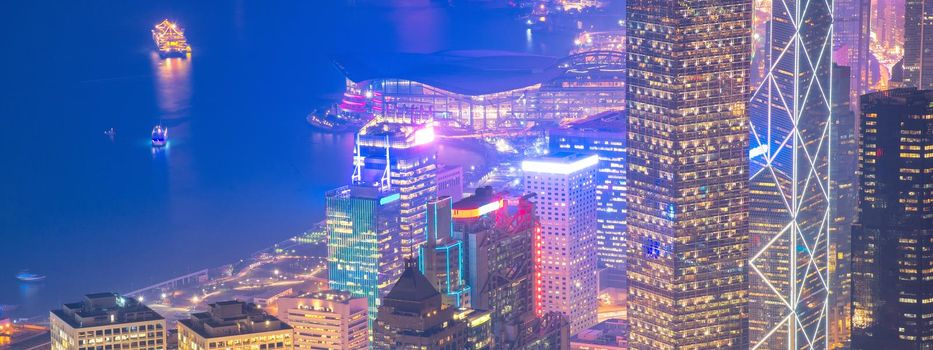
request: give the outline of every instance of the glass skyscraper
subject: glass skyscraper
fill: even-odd
[[[904,55],[903,59],[904,81],[904,86],[928,90],[933,88],[933,0],[905,0],[904,37]]]
[[[376,316],[381,297],[385,295],[401,274],[403,269],[399,232],[400,194],[395,191],[364,184],[358,184],[338,188],[326,193],[326,227],[328,238],[328,259],[329,285],[331,289],[347,291],[356,297],[364,297],[368,300],[370,328]]]
[[[751,130],[750,151],[750,254],[750,347],[765,349],[827,348],[830,310],[829,295],[831,277],[829,269],[830,229],[832,224],[829,155],[831,151],[831,91],[833,31],[833,2],[810,0],[773,0],[760,2],[755,10],[755,33],[753,66],[758,74],[753,74],[749,113]]]
[[[452,198],[444,196],[435,200],[430,201],[427,206],[427,225],[425,230],[427,237],[424,244],[418,248],[418,269],[430,281],[441,295],[445,304],[457,308],[470,307],[470,287],[467,283],[465,273],[464,243],[453,236]]]
[[[720,1],[628,0],[627,5],[628,163],[628,242],[627,246],[628,314],[631,329],[629,345],[631,349],[748,349],[747,327],[748,265],[748,119],[745,106],[749,96],[752,0],[724,0]]]

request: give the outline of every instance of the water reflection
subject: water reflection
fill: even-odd
[[[191,64],[190,53],[187,58],[160,58],[154,51],[151,56],[153,68],[155,74],[156,92],[157,104],[162,113],[159,119],[168,120],[175,120],[185,117],[190,106],[191,90],[191,82],[190,78]]]

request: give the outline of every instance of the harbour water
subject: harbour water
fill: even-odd
[[[0,143],[0,305],[18,305],[10,314],[16,317],[40,315],[59,304],[93,291],[128,291],[179,275],[229,262],[309,228],[323,217],[323,192],[349,180],[352,136],[316,133],[304,121],[305,114],[340,95],[344,81],[329,59],[332,54],[355,52],[429,52],[451,49],[521,50],[560,56],[570,48],[571,35],[564,33],[531,34],[511,11],[440,6],[409,1],[369,9],[333,1],[167,1],[149,2],[93,1],[72,2],[30,1],[5,4],[0,16],[4,62],[0,67],[0,117],[3,133]],[[158,59],[148,30],[165,17],[183,24],[193,51],[190,59]],[[153,151],[149,138],[152,126],[161,123],[169,128],[169,145]],[[14,276],[23,269],[48,276],[42,283],[21,283]],[[112,138],[103,132],[114,127]]]

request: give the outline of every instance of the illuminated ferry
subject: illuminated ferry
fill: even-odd
[[[185,38],[183,28],[172,22],[166,19],[156,25],[152,31],[153,39],[161,57],[184,57],[192,51]]]
[[[168,129],[164,128],[160,125],[156,125],[152,130],[151,136],[152,142],[152,147],[161,147],[166,145],[167,141],[167,137]]]
[[[21,281],[26,282],[36,282],[43,281],[46,277],[47,276],[35,274],[28,271],[22,271],[16,275],[16,278]]]

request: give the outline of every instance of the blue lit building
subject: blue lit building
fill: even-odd
[[[625,288],[625,249],[627,188],[626,179],[626,148],[627,120],[624,112],[609,112],[571,123],[562,128],[549,130],[549,149],[551,153],[565,151],[597,154],[599,158],[596,176],[597,222],[596,230],[597,238],[597,256],[601,266],[607,268],[602,286]]]
[[[419,245],[424,243],[426,218],[425,211],[428,202],[437,197],[437,174],[436,157],[437,149],[434,140],[434,129],[429,126],[381,123],[366,127],[358,133],[354,164],[353,182],[376,183],[385,188],[391,188],[397,191],[400,196],[399,203],[400,211],[399,232],[402,254],[406,257],[411,257]]]
[[[442,295],[443,303],[455,307],[465,307],[470,305],[470,286],[466,283],[464,271],[464,252],[463,241],[453,239],[452,201],[450,197],[445,196],[427,203],[427,219],[425,244],[418,248],[418,265],[419,269]]]
[[[328,238],[328,259],[329,285],[331,289],[349,291],[354,297],[364,297],[368,299],[370,327],[376,316],[381,297],[385,295],[400,276],[403,269],[399,232],[400,194],[396,191],[364,184],[356,184],[335,189],[326,193],[326,222]]]

